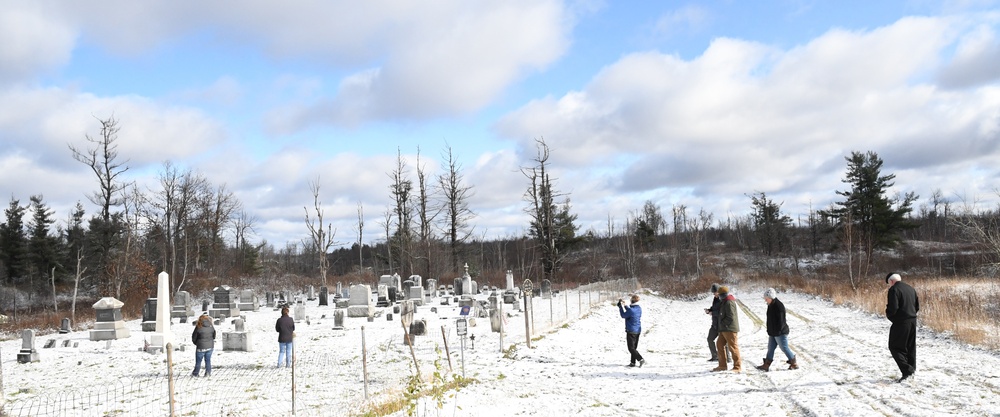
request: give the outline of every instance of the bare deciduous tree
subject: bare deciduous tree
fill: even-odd
[[[314,200],[315,220],[310,219],[309,210],[304,206],[305,216],[305,221],[310,233],[312,244],[318,254],[319,262],[319,270],[322,278],[323,286],[327,286],[327,272],[329,269],[328,251],[334,244],[333,240],[335,236],[336,230],[332,229],[332,225],[328,224],[324,227],[324,212],[322,209],[319,197],[320,186],[318,178],[316,181],[310,183],[310,187]]]
[[[464,184],[461,166],[454,157],[451,147],[448,147],[444,155],[446,170],[438,179],[438,188],[440,192],[445,232],[449,245],[450,253],[452,260],[451,266],[458,270],[460,256],[459,251],[460,247],[472,234],[474,228],[469,226],[469,221],[476,214],[469,208],[468,201],[473,195],[472,187]]]

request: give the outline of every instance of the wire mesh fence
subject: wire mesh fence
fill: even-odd
[[[414,373],[409,347],[403,343],[403,332],[383,332],[368,334],[367,357],[362,357],[361,336],[343,333],[335,338],[319,339],[307,348],[308,341],[297,341],[294,369],[278,368],[269,360],[214,364],[211,377],[194,377],[187,368],[175,366],[172,379],[165,360],[161,371],[124,377],[114,382],[87,387],[7,393],[0,415],[5,416],[218,416],[349,415],[369,404],[401,396],[406,379]],[[638,280],[628,279],[595,283],[533,297],[530,303],[531,311],[515,313],[512,306],[502,306],[505,314],[519,319],[506,322],[503,340],[485,336],[478,340],[484,351],[500,355],[505,345],[524,344],[526,339],[557,328],[589,313],[594,306],[638,290]],[[413,347],[417,365],[428,376],[447,364],[442,345],[451,345],[451,360],[458,361],[457,341],[448,339],[456,336],[450,329],[441,335],[429,330],[423,340],[417,339]],[[531,335],[526,337],[525,317],[530,321]],[[363,362],[367,362],[367,373],[363,369]],[[458,371],[456,362],[452,372]]]

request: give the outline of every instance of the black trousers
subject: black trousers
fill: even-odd
[[[643,360],[643,357],[639,354],[638,350],[638,345],[639,341],[640,333],[635,333],[627,332],[627,337],[626,337],[628,349],[631,355],[630,363],[634,364],[638,361]]]
[[[714,325],[710,327],[707,338],[707,342],[710,350],[711,356],[713,359],[718,357],[716,343],[716,339],[719,335],[718,326]]]
[[[891,354],[903,376],[908,376],[913,374],[916,369],[916,319],[902,320],[904,321],[895,322],[890,326],[888,345]]]

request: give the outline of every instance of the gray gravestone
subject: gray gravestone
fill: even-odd
[[[186,322],[187,317],[195,315],[191,303],[191,295],[186,291],[177,291],[174,296],[174,302],[171,311],[171,318],[181,318],[181,322]]]
[[[141,324],[141,330],[144,332],[154,332],[156,329],[156,314],[157,298],[148,298],[145,302],[142,310],[143,320]]]
[[[334,330],[340,330],[344,329],[345,310],[339,308],[334,311]]]
[[[239,316],[239,309],[235,290],[226,285],[222,285],[213,289],[213,302],[212,307],[209,311],[209,315],[214,318],[226,318]]]
[[[44,345],[43,344],[43,349],[54,348],[56,344],[56,340],[54,339],[48,339]]]
[[[240,311],[259,311],[258,300],[253,290],[249,289],[245,289],[240,292],[240,297],[237,306]]]
[[[368,285],[352,285],[350,291],[350,297],[347,312],[348,317],[368,317],[374,314],[375,305],[372,301],[371,292],[371,287]]]
[[[24,363],[39,362],[39,355],[35,347],[35,331],[30,329],[26,329],[22,331],[22,347],[17,356],[17,361],[20,363]]]
[[[233,324],[235,325],[235,331],[229,332],[223,332],[222,337],[224,351],[241,351],[248,352],[252,351],[251,333],[245,331],[245,320],[241,317],[233,320]]]
[[[543,279],[541,283],[541,292],[540,296],[544,298],[551,298],[552,294],[552,290],[551,283],[548,279]]]
[[[63,318],[61,322],[61,326],[59,332],[61,334],[65,334],[70,332],[70,327],[71,323],[69,318]]]
[[[93,305],[95,312],[96,322],[93,329],[90,332],[90,340],[94,341],[107,340],[107,341],[129,337],[129,332],[124,323],[121,308],[124,304],[113,297],[104,297]]]
[[[328,304],[328,287],[324,286],[320,286],[319,296],[319,300],[318,305],[321,306],[327,306]]]

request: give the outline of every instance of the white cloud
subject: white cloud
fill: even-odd
[[[21,81],[30,79],[40,72],[47,72],[68,62],[77,37],[77,31],[63,19],[61,14],[48,8],[41,2],[15,2],[4,3],[4,11],[0,12],[0,85],[15,81]]]
[[[526,150],[532,147],[529,138],[544,137],[552,150],[553,162],[566,169],[586,169],[589,179],[575,178],[573,185],[596,184],[607,187],[603,194],[661,192],[671,195],[699,196],[711,194],[710,210],[726,213],[725,200],[737,201],[752,191],[809,195],[823,189],[828,200],[836,197],[832,191],[842,188],[843,157],[853,150],[875,150],[887,163],[887,170],[918,166],[935,171],[938,167],[965,172],[969,164],[986,164],[981,155],[997,155],[998,88],[991,86],[951,93],[929,84],[928,69],[940,67],[942,54],[965,28],[959,19],[905,18],[891,25],[864,32],[831,31],[790,51],[733,39],[716,39],[702,55],[689,61],[656,52],[636,53],[624,57],[597,74],[582,90],[536,100],[505,116],[495,127],[502,135],[517,139]]]

